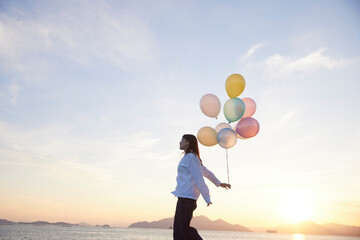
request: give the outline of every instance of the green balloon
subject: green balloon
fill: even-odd
[[[223,111],[224,111],[225,118],[230,122],[234,122],[240,119],[243,115],[245,111],[245,105],[243,101],[241,99],[237,98],[230,98],[224,105]]]

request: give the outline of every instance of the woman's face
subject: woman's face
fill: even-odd
[[[185,138],[181,138],[183,139],[180,141],[180,149],[182,150],[186,150],[187,146],[188,148],[189,143]]]

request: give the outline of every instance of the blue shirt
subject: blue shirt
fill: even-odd
[[[206,202],[207,203],[211,202],[210,199],[209,190],[204,180],[203,175],[207,178],[212,182],[218,187],[221,183],[215,176],[215,175],[204,166],[202,166],[200,161],[196,154],[192,153],[187,153],[180,161],[177,169],[178,173],[176,180],[177,184],[175,191],[171,193],[178,197],[193,199],[197,200],[201,192],[201,194]]]

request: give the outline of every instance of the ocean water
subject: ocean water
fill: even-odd
[[[0,239],[3,240],[23,240],[69,240],[125,240],[172,240],[172,230],[168,229],[151,229],[129,228],[114,228],[92,227],[81,227],[75,226],[69,227],[65,227],[50,225],[39,226],[18,224],[12,225],[0,225]],[[218,231],[204,231],[198,231],[204,240],[359,240],[359,237],[336,236],[316,235],[288,234],[267,233]]]

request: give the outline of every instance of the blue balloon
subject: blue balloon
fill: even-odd
[[[225,118],[230,122],[234,122],[240,119],[243,115],[245,111],[245,105],[243,101],[241,99],[237,98],[230,98],[224,105],[224,109],[223,107]]]
[[[219,145],[223,148],[228,149],[232,147],[236,144],[237,140],[237,135],[235,131],[233,129],[229,128],[222,128],[217,135],[217,141]]]

